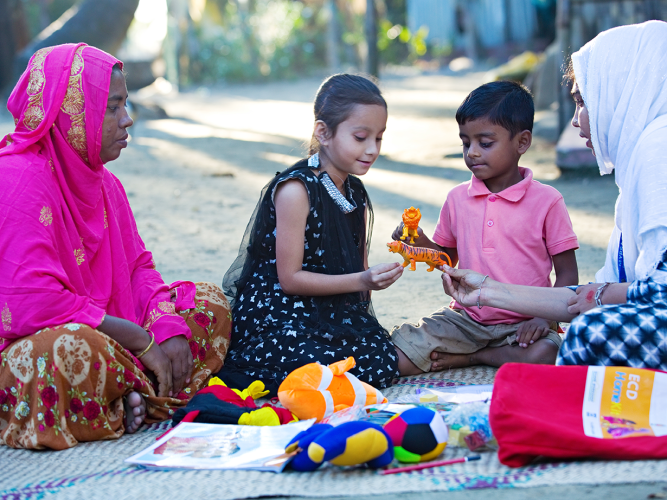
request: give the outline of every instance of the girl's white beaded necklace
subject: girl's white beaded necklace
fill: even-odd
[[[343,196],[331,178],[330,174],[323,170],[323,174],[320,179],[321,182],[330,196],[343,212],[347,214],[355,210],[357,207],[354,201],[350,202],[345,196]],[[317,153],[308,158],[308,166],[320,170],[319,154]],[[349,180],[345,179],[344,188],[349,184]]]

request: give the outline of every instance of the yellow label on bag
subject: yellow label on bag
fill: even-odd
[[[611,439],[646,436],[667,436],[667,374],[643,369],[624,367],[608,367],[590,366],[588,369],[582,413],[583,417],[584,433],[591,437]]]

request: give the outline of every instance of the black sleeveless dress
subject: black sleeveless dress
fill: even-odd
[[[311,272],[334,275],[363,271],[373,220],[371,204],[362,182],[351,174],[346,181],[346,200],[338,191],[327,173],[315,174],[304,160],[278,175],[264,189],[260,200],[246,231],[237,259],[224,277],[223,286],[226,294],[231,297],[233,325],[231,346],[219,376],[231,387],[243,388],[255,380],[262,380],[273,395],[287,375],[296,368],[312,362],[329,364],[353,355],[357,364],[351,372],[361,380],[377,387],[387,387],[398,374],[398,357],[386,331],[378,322],[372,310],[369,292],[310,297],[286,294],[281,288],[277,275],[275,250],[276,224],[273,197],[278,183],[291,179],[301,180],[307,190],[310,204],[304,243],[303,269]]]

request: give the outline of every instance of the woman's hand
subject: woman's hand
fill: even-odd
[[[403,274],[403,268],[400,263],[385,263],[376,265],[363,272],[361,275],[361,279],[365,290],[381,290],[387,288],[397,280]]]
[[[152,336],[140,326],[128,320],[112,316],[106,315],[97,329],[110,337],[135,355],[142,353],[148,346]],[[174,382],[172,378],[172,362],[159,345],[155,341],[148,351],[141,357],[141,361],[144,366],[155,374],[158,382],[158,395],[162,397],[172,396]]]
[[[593,283],[595,284],[582,285],[577,288],[574,295],[570,297],[567,303],[569,313],[576,315],[582,314],[595,307],[596,307],[595,296],[598,288],[604,284]]]
[[[444,265],[442,277],[444,290],[446,294],[450,296],[463,306],[469,307],[476,304],[480,295],[480,288],[485,277],[485,275],[469,270],[463,270],[455,269]]]
[[[158,397],[173,397],[172,363],[169,358],[158,344],[154,343],[151,347],[141,358],[142,364],[149,370],[153,372],[157,379],[158,385]]]
[[[194,364],[192,355],[187,338],[182,335],[177,335],[162,342],[160,346],[165,355],[169,358],[171,364],[172,386],[174,395],[179,394],[187,385],[190,381],[190,378]]]

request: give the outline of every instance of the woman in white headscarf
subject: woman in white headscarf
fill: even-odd
[[[460,303],[501,308],[529,315],[572,322],[558,356],[557,364],[620,365],[667,370],[667,22],[650,21],[641,24],[619,27],[603,32],[572,56],[573,84],[572,94],[577,105],[573,122],[596,155],[601,174],[614,173],[620,193],[616,204],[615,227],[609,243],[605,266],[596,274],[597,283],[572,288],[538,288],[498,283],[473,271],[449,269],[443,275],[444,290]],[[438,353],[433,353],[434,364],[438,364]]]

